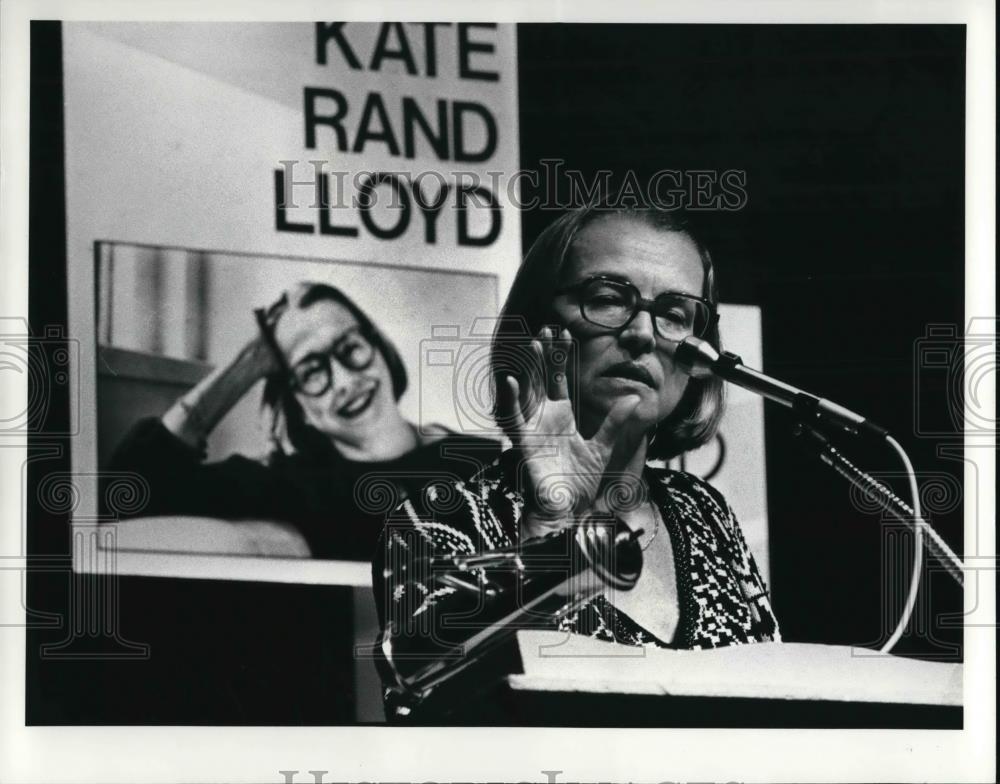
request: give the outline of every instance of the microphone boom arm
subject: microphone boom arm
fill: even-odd
[[[882,441],[888,434],[887,430],[845,407],[823,398],[818,397],[744,365],[742,358],[731,352],[719,352],[706,341],[689,337],[677,344],[672,358],[685,372],[696,378],[713,375],[794,410],[802,417],[814,421],[825,421],[853,434],[871,436]]]
[[[672,351],[673,360],[684,372],[695,378],[705,378],[713,375],[792,409],[798,414],[801,428],[808,428],[816,444],[823,462],[853,484],[863,490],[891,515],[915,528],[919,528],[928,538],[928,548],[959,585],[964,585],[964,565],[938,534],[904,502],[883,485],[856,467],[831,445],[816,428],[820,423],[829,423],[855,435],[870,437],[882,442],[894,443],[887,430],[856,413],[827,399],[820,398],[744,365],[740,356],[730,352],[719,352],[706,341],[691,336],[675,345]]]

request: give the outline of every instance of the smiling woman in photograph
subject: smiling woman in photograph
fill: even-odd
[[[499,449],[494,441],[455,434],[442,427],[419,429],[404,418],[397,403],[407,388],[407,372],[396,349],[368,316],[340,290],[324,283],[302,283],[282,295],[270,308],[257,310],[258,332],[230,362],[216,369],[182,397],[161,417],[138,421],[118,447],[108,467],[140,474],[149,483],[150,499],[142,515],[190,515],[290,522],[303,534],[313,557],[370,561],[388,509],[437,480],[461,478],[493,459]],[[263,404],[271,416],[272,451],[265,461],[238,454],[218,462],[204,462],[208,436],[234,405],[260,380],[264,380]]]
[[[558,619],[559,628],[624,644],[679,648],[704,648],[781,639],[766,587],[730,506],[717,490],[693,475],[652,465],[708,442],[716,431],[724,407],[721,380],[691,378],[672,362],[672,346],[692,335],[720,348],[716,286],[711,256],[678,213],[653,209],[603,209],[591,206],[568,213],[549,226],[531,247],[510,292],[493,342],[492,369],[496,385],[498,420],[514,444],[497,462],[460,486],[461,507],[446,513],[429,508],[418,497],[405,501],[397,518],[409,520],[412,529],[389,528],[372,570],[384,623],[413,628],[416,617],[435,617],[434,608],[456,592],[439,581],[433,585],[410,555],[414,538],[441,564],[456,555],[480,555],[558,532],[591,514],[612,514],[631,529],[642,551],[642,571],[632,591],[608,591]],[[630,493],[608,492],[610,484],[621,489],[623,479],[632,481]],[[518,344],[532,361],[515,362]]]

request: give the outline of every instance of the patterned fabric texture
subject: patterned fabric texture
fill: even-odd
[[[731,509],[719,492],[692,474],[648,467],[645,478],[671,538],[675,558],[680,618],[673,640],[663,642],[601,596],[560,620],[559,628],[618,643],[687,649],[701,649],[781,639],[766,587]],[[465,482],[432,484],[402,504],[389,519],[373,565],[373,581],[381,622],[423,615],[436,601],[454,589],[429,586],[417,579],[416,570],[406,568],[418,556],[478,553],[516,545],[524,499],[511,482],[515,458],[509,450],[496,462]]]

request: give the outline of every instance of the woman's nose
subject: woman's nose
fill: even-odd
[[[331,387],[334,398],[336,400],[350,393],[355,387],[357,371],[349,368],[341,364],[336,358],[330,357]]]
[[[640,311],[620,333],[619,339],[632,353],[647,353],[653,351],[656,345],[656,333],[651,313]]]

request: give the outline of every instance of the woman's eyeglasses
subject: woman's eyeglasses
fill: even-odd
[[[718,315],[709,301],[692,295],[670,292],[662,293],[651,300],[643,298],[636,286],[625,281],[602,276],[596,276],[554,292],[558,294],[572,294],[576,296],[582,317],[590,323],[610,329],[624,329],[642,310],[651,314],[655,332],[662,338],[678,341],[690,336],[703,338],[718,319]]]
[[[307,396],[322,396],[332,387],[334,375],[333,358],[343,367],[353,371],[361,371],[367,369],[373,362],[376,350],[371,341],[364,335],[359,326],[349,330],[340,337],[329,351],[309,354],[293,366],[290,370],[291,385]]]
[[[286,294],[267,309],[259,308],[254,311],[260,330],[283,372],[289,377],[289,385],[308,396],[321,396],[331,388],[333,381],[332,359],[336,358],[342,366],[354,371],[365,370],[373,363],[376,349],[366,330],[360,325],[350,328],[336,340],[330,350],[323,352],[313,352],[297,362],[294,367],[290,367],[274,336],[274,326],[277,320],[288,307],[288,299]]]

